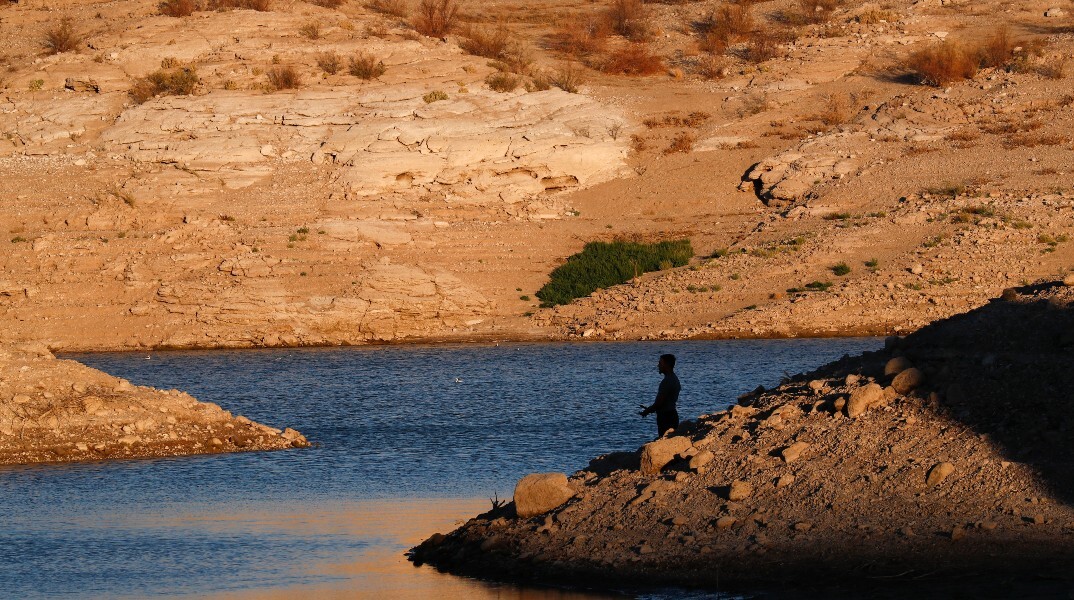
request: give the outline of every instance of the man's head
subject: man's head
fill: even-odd
[[[668,373],[672,372],[675,366],[676,360],[675,356],[672,354],[664,354],[660,356],[658,363],[658,369],[660,373]]]

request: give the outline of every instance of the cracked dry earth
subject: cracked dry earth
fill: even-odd
[[[859,597],[866,589],[871,596],[1063,597],[1074,589],[1070,566],[1074,561],[1074,465],[1068,452],[1074,435],[1070,406],[1069,352],[1074,343],[1074,288],[1051,282],[1012,289],[983,307],[934,323],[904,338],[890,338],[884,350],[842,359],[809,373],[792,376],[776,389],[746,393],[733,408],[705,415],[639,450],[604,454],[560,484],[567,491],[541,510],[531,510],[534,494],[516,489],[515,503],[476,517],[448,535],[437,534],[413,550],[412,559],[447,571],[494,579],[537,581],[617,589],[671,585],[794,596]],[[548,511],[526,519],[514,516],[520,493],[527,493],[527,514]]]
[[[72,361],[57,359],[41,345],[27,345],[19,347],[0,346],[0,465],[64,462],[125,458],[142,458],[243,451],[261,451],[308,447],[309,443],[303,435],[291,428],[280,430],[231,413],[212,403],[202,402],[177,390],[160,390],[139,386]]]

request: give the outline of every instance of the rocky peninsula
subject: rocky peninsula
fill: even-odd
[[[175,390],[160,390],[135,385],[73,361],[56,359],[44,346],[26,345],[18,347],[0,347],[0,465],[80,461],[119,458],[141,458],[306,447],[310,444],[301,433],[289,428],[281,430],[254,422],[245,417],[233,414],[212,403],[199,401],[188,394]]]
[[[683,586],[722,590],[856,596],[866,590],[882,597],[971,595],[975,597],[1065,596],[1074,584],[1074,463],[1069,456],[1074,430],[1069,394],[1074,382],[1069,356],[1074,343],[1074,278],[1010,289],[980,308],[937,322],[903,338],[889,338],[884,349],[842,359],[811,372],[788,377],[776,388],[745,393],[734,406],[684,423],[679,429],[634,451],[604,454],[573,475],[537,474],[522,479],[512,502],[477,517],[447,535],[436,534],[411,551],[412,560],[454,573],[493,579],[619,588],[637,586]]]

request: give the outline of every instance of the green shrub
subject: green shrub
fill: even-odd
[[[568,258],[566,263],[552,271],[549,282],[535,294],[545,307],[566,304],[577,298],[588,296],[595,290],[626,282],[640,274],[674,266],[684,266],[694,254],[689,239],[648,244],[620,241],[587,243],[581,252]]]
[[[841,262],[829,268],[835,276],[843,276],[848,274],[851,272],[851,268],[844,262]]]

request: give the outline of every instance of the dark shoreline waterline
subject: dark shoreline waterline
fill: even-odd
[[[551,334],[533,335],[518,333],[503,335],[488,333],[412,337],[392,340],[376,340],[357,342],[333,342],[270,346],[254,344],[176,346],[164,345],[137,347],[112,347],[58,348],[52,351],[58,355],[115,353],[176,352],[206,351],[319,349],[442,346],[461,346],[474,347],[509,344],[589,344],[598,343],[621,344],[749,340],[764,341],[815,339],[849,339],[906,335],[914,331],[901,329],[896,324],[881,326],[834,330],[822,329],[799,329],[783,332],[764,331],[760,333],[745,331],[714,333],[703,333],[675,339],[654,339],[649,337],[587,338]]]

